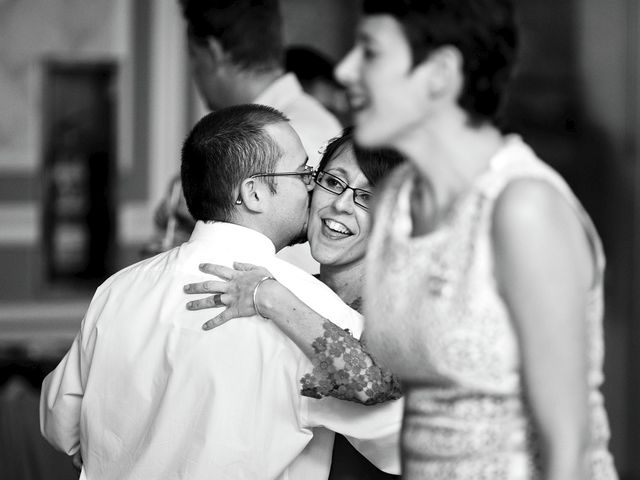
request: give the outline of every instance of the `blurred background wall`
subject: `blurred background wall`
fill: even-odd
[[[16,438],[8,417],[24,419],[32,430],[36,428],[35,394],[40,377],[53,366],[72,339],[95,287],[110,273],[139,259],[141,247],[154,235],[152,215],[172,175],[178,171],[180,145],[189,127],[205,112],[190,81],[182,20],[174,0],[0,0],[0,388],[3,401],[22,399],[18,411],[14,400],[0,409],[0,439]],[[612,447],[622,478],[640,480],[640,409],[639,314],[640,154],[638,140],[640,56],[640,9],[636,0],[518,0],[523,46],[520,64],[506,111],[507,124],[524,135],[543,158],[564,175],[592,215],[603,238],[608,258],[606,330],[607,350],[605,394],[613,431]],[[286,44],[313,46],[336,62],[349,49],[357,16],[356,0],[283,0]],[[25,389],[16,389],[16,378],[26,378]],[[34,471],[32,478],[54,478]]]

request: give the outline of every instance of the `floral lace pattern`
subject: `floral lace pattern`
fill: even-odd
[[[562,178],[539,160],[519,138],[512,136],[491,161],[489,169],[479,175],[469,190],[458,199],[435,231],[419,236],[412,236],[411,198],[417,172],[410,163],[393,172],[378,199],[375,224],[367,250],[368,266],[364,292],[368,339],[377,356],[402,379],[405,392],[405,408],[402,439],[403,479],[456,480],[536,480],[541,478],[541,445],[523,389],[520,346],[509,311],[498,290],[491,237],[493,213],[496,200],[510,182],[522,178],[534,178],[547,182],[566,198],[581,220],[593,247],[598,272],[585,307],[585,322],[589,348],[585,359],[588,363],[590,432],[588,479],[593,480],[614,480],[618,478],[608,449],[609,429],[601,395],[603,348],[602,324],[604,255],[597,233],[587,215]]]
[[[388,369],[378,366],[367,351],[364,343],[355,339],[349,332],[338,327],[326,320],[323,324],[324,335],[315,339],[312,344],[315,354],[311,360],[314,367],[311,373],[306,374],[301,380],[302,388],[301,394],[313,398],[320,398],[328,396],[369,405],[380,403],[402,397],[402,393],[398,382]]]

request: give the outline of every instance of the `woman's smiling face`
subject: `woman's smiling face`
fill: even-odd
[[[316,185],[312,196],[308,228],[308,237],[312,255],[321,265],[329,267],[344,267],[362,262],[364,258],[371,228],[371,220],[369,211],[354,203],[353,190],[347,189],[340,195],[334,194]],[[357,163],[351,142],[342,147],[324,168],[324,171],[340,178],[351,187],[371,191],[372,187]]]
[[[347,90],[356,127],[355,136],[358,144],[365,147],[393,146],[399,137],[421,123],[425,113],[422,100],[425,89],[422,76],[416,74],[412,68],[412,55],[410,46],[399,22],[390,15],[365,15],[362,20],[358,29],[356,42],[352,49],[341,61],[335,71],[336,78]]]

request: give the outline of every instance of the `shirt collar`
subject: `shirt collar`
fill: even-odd
[[[230,250],[244,250],[249,248],[252,253],[268,256],[272,256],[276,253],[274,244],[268,237],[261,233],[243,226],[225,222],[208,222],[198,221],[195,226],[190,238],[190,242],[195,241],[215,242],[223,248]]]
[[[295,100],[299,95],[303,93],[302,87],[297,78],[293,73],[286,73],[268,86],[254,101],[254,103],[272,106],[277,109],[282,110],[282,107]]]

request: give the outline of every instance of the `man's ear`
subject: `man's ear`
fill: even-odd
[[[461,54],[457,48],[449,45],[445,45],[436,49],[428,55],[429,56],[414,68],[414,74],[420,75],[423,82],[426,87],[425,93],[430,100],[435,100],[447,97],[453,98],[456,102],[461,93],[463,84],[463,59]]]
[[[190,39],[190,49],[196,57],[198,57],[206,63],[212,69],[217,69],[223,62],[225,58],[225,52],[220,42],[214,37],[208,37],[203,41],[197,41],[193,39]]]
[[[250,211],[256,213],[263,213],[266,209],[271,195],[267,184],[254,178],[247,178],[241,183],[238,197],[243,205]]]
[[[206,40],[206,44],[207,50],[213,62],[218,65],[224,61],[226,57],[226,53],[222,45],[219,40],[214,37],[210,36]]]

